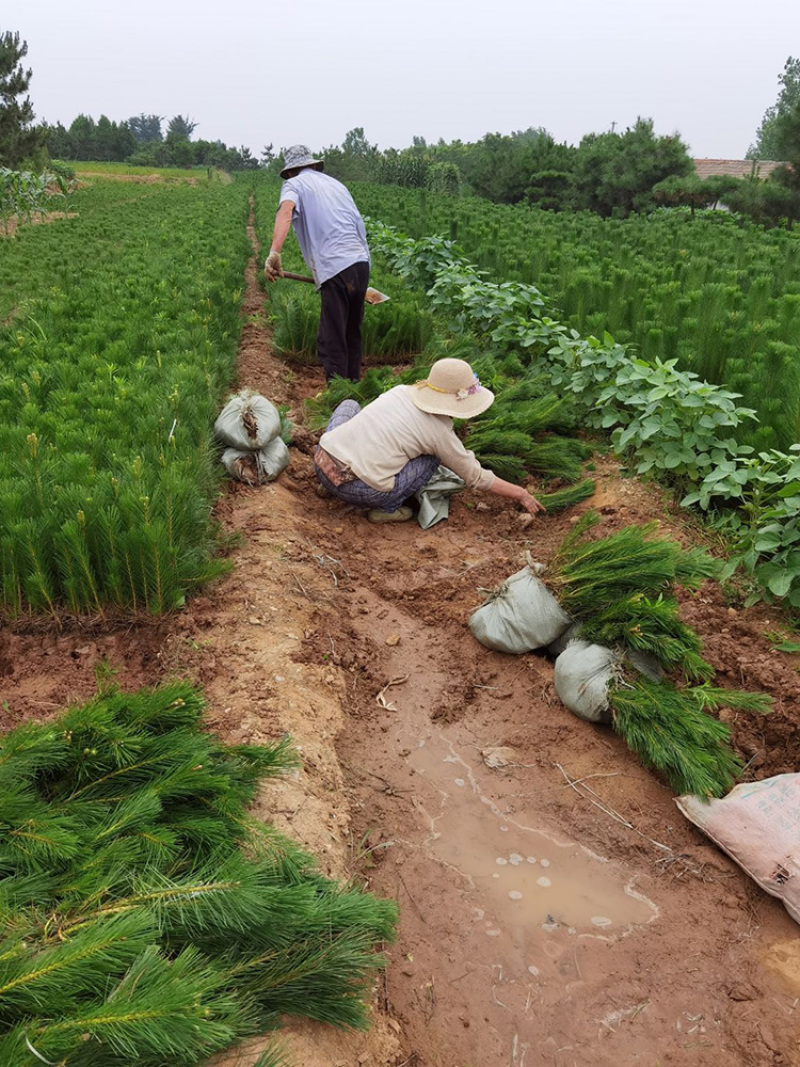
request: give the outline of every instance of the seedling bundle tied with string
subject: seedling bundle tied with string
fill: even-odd
[[[130,694],[111,691],[45,725],[26,724],[0,741],[0,1067],[35,1067],[44,1062],[66,1067],[123,1067],[134,1062],[145,1067],[190,1067],[246,1036],[276,1029],[283,1014],[296,1014],[346,1027],[366,1025],[365,991],[382,960],[374,949],[394,936],[395,905],[321,877],[309,855],[245,813],[261,780],[297,764],[286,740],[270,746],[226,746],[200,728],[202,697],[186,683]],[[276,1067],[287,1062],[274,1048],[259,1059],[259,1067]]]
[[[645,764],[662,774],[677,792],[717,797],[731,787],[742,766],[729,744],[730,728],[707,713],[722,707],[762,712],[769,709],[770,696],[711,687],[714,669],[702,656],[702,643],[697,633],[680,618],[676,589],[697,590],[703,581],[718,574],[719,564],[702,549],[684,550],[675,542],[655,536],[657,525],[628,526],[605,538],[592,539],[590,534],[600,517],[590,512],[570,531],[547,568],[529,559],[526,567],[506,580],[470,618],[471,633],[488,648],[516,654],[544,647],[556,656],[555,683],[558,694],[569,709],[590,721],[610,721]]]
[[[701,657],[702,643],[695,631],[680,619],[675,588],[697,590],[702,582],[719,574],[719,564],[702,549],[683,550],[676,542],[654,537],[658,525],[628,526],[604,539],[592,540],[587,536],[599,517],[589,512],[561,544],[547,573],[547,582],[562,607],[577,621],[575,637],[610,650],[605,681],[608,713],[615,728],[647,766],[663,774],[676,792],[718,797],[729,789],[743,766],[729,745],[730,727],[706,713],[721,707],[763,712],[769,709],[770,696],[710,687],[715,669]],[[570,652],[569,644],[557,661],[557,686],[559,664]],[[666,670],[677,684],[659,677]],[[643,663],[635,654],[649,656]]]

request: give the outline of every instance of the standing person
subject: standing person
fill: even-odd
[[[440,463],[459,475],[470,489],[484,490],[516,501],[533,516],[546,509],[524,488],[505,481],[481,466],[473,452],[467,450],[453,429],[453,420],[473,418],[490,408],[495,394],[483,387],[467,361],[446,357],[434,363],[427,378],[410,385],[394,386],[362,409],[354,400],[344,400],[335,410],[314,456],[314,467],[320,484],[332,495],[353,506],[366,510],[370,522],[406,522],[414,513],[404,503],[430,480]]]
[[[294,230],[304,259],[314,278],[316,288],[321,293],[321,310],[317,346],[318,355],[328,382],[336,375],[358,382],[361,375],[362,340],[361,334],[365,297],[369,279],[370,257],[363,220],[349,192],[342,183],[323,173],[324,161],[313,158],[307,146],[296,145],[285,150],[282,186],[270,251],[263,270],[271,283],[282,275],[281,251],[291,225]]]

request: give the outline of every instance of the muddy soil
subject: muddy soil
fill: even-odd
[[[196,679],[207,691],[209,725],[229,741],[256,742],[290,731],[305,758],[302,772],[264,788],[257,810],[318,855],[322,870],[399,899],[402,911],[398,939],[374,996],[374,1026],[369,1034],[338,1034],[325,1027],[291,1024],[282,1038],[298,1066],[313,1067],[518,1067],[638,1064],[762,1067],[800,1064],[800,932],[778,902],[766,895],[680,815],[669,790],[642,767],[610,729],[581,723],[561,706],[554,692],[552,662],[536,655],[507,657],[481,648],[467,630],[467,619],[488,589],[517,569],[526,548],[545,562],[584,507],[599,507],[604,534],[631,522],[659,519],[665,530],[686,541],[696,535],[655,489],[621,477],[611,461],[598,460],[596,497],[576,510],[525,525],[510,503],[467,493],[453,501],[449,520],[424,533],[415,523],[373,528],[360,513],[316,496],[310,456],[315,438],[303,427],[302,401],[324,385],[319,369],[288,366],[272,357],[254,263],[250,263],[239,381],[290,407],[298,427],[290,468],[275,484],[256,489],[230,483],[217,508],[226,527],[243,535],[232,574],[171,618],[139,624],[94,620],[62,629],[7,626],[0,635],[1,725],[47,716],[66,703],[91,696],[97,666],[108,662],[126,688],[177,675]],[[797,769],[800,758],[798,658],[774,652],[767,635],[781,624],[769,611],[730,608],[710,584],[683,604],[686,619],[700,631],[722,683],[771,691],[777,705],[768,718],[728,715],[750,779]],[[217,1063],[250,1067],[264,1042],[254,1042]]]

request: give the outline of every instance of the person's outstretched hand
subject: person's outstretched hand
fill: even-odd
[[[531,515],[543,514],[547,513],[545,507],[533,496],[529,493],[523,490],[523,495],[519,498],[519,502],[524,509]]]
[[[268,281],[273,282],[283,274],[280,252],[271,250],[265,262],[264,271],[266,277]]]

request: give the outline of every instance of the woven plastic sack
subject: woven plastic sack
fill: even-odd
[[[474,612],[469,621],[469,627],[474,637],[488,649],[514,654],[521,654],[547,646],[569,627],[571,620],[538,576],[544,568],[539,564],[531,563],[504,581],[491,595],[489,600]]]
[[[574,622],[557,639],[547,646],[547,653],[556,659],[566,648],[571,641],[578,639],[581,626],[581,622]]]
[[[608,697],[609,685],[624,663],[628,663],[640,673],[654,681],[660,681],[663,677],[663,670],[655,657],[635,650],[618,651],[593,643],[572,637],[555,660],[555,688],[560,698],[567,708],[582,719],[594,722],[610,722],[612,717]],[[548,651],[556,647],[570,634],[574,634],[581,627],[577,624],[569,628],[565,635],[549,646]]]
[[[245,451],[229,448],[223,453],[221,460],[229,475],[249,485],[260,485],[274,480],[288,466],[290,459],[289,451],[282,438],[276,437],[263,448],[257,451]]]
[[[692,795],[676,798],[676,803],[684,815],[726,853],[765,891],[781,900],[789,915],[800,924],[800,773],[791,773],[737,786],[724,799],[707,801]]]
[[[572,640],[556,660],[554,676],[555,687],[559,697],[568,709],[584,720],[594,722],[611,722],[611,713],[608,697],[609,686],[622,661],[621,655],[609,648],[582,640]]]
[[[259,394],[245,389],[230,400],[218,417],[215,424],[215,433],[219,440],[227,446],[242,451],[259,451],[280,434],[281,425],[279,412],[271,402]]]
[[[464,490],[466,482],[444,465],[440,465],[428,481],[415,495],[419,505],[417,520],[421,529],[428,529],[440,521],[447,519],[449,515],[449,498],[452,494]]]

